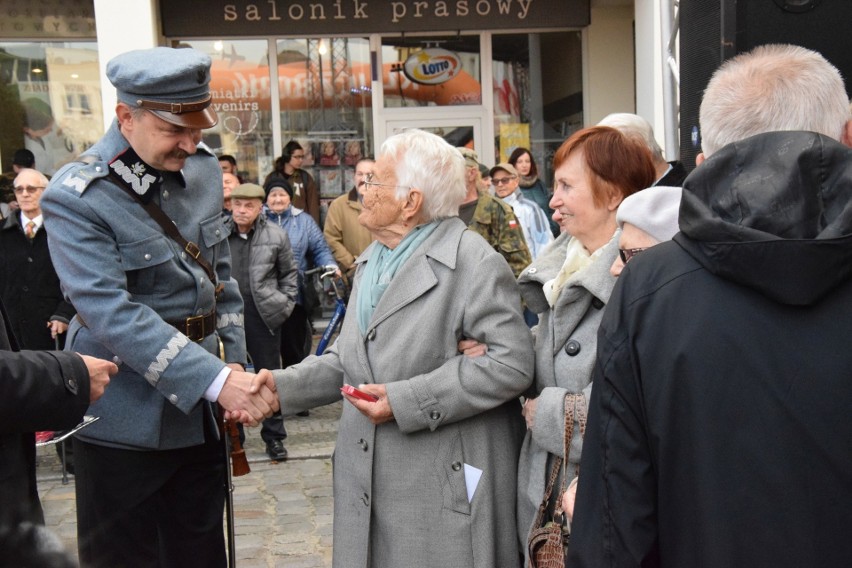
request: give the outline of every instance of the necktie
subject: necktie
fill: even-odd
[[[34,228],[35,230],[35,223],[32,221],[30,221],[26,224],[25,233],[28,239],[32,240],[34,237],[35,233]]]

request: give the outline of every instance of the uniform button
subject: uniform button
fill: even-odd
[[[462,467],[462,466],[461,462],[457,462],[459,461],[455,462],[451,465],[451,466],[454,471],[460,471]]]
[[[178,396],[176,394],[172,394],[168,396],[170,402],[174,404],[177,404],[178,400]]]
[[[150,261],[152,259],[152,255],[148,253],[147,252],[144,256],[144,258],[146,261]]]
[[[568,341],[565,347],[565,352],[570,356],[575,356],[579,353],[581,349],[581,344],[577,341],[572,339]]]
[[[432,420],[436,420],[440,419],[441,415],[439,411],[435,410],[434,410],[430,412],[430,417]]]
[[[593,298],[591,305],[596,309],[601,310],[604,306],[604,302],[598,298]]]
[[[368,451],[368,444],[365,439],[360,439],[358,442],[358,444],[362,449],[364,452]]]
[[[215,232],[215,235],[218,236],[220,235],[220,231],[218,228]]]
[[[181,259],[184,259],[185,260],[187,256],[185,252],[181,252]]]
[[[99,166],[96,166],[95,169],[96,172],[101,172],[102,170],[103,169]]]
[[[166,189],[166,191],[163,191],[162,196],[164,200],[168,200],[169,198],[169,193]]]
[[[374,340],[376,336],[376,332],[375,329],[371,329],[367,336],[367,338],[369,341],[373,341]]]
[[[200,278],[200,287],[202,287],[202,289],[205,285],[205,280],[202,276],[202,278]]]

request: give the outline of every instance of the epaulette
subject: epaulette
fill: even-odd
[[[80,195],[82,195],[94,180],[105,177],[110,173],[106,163],[101,161],[83,161],[69,163],[58,171],[53,177],[51,184],[53,186],[60,186],[74,191]]]

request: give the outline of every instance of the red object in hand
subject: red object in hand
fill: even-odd
[[[370,402],[374,402],[379,401],[377,397],[373,395],[360,390],[356,388],[351,385],[345,384],[340,390],[344,393],[359,399],[364,400]]]
[[[35,433],[35,439],[36,443],[41,443],[49,441],[54,437],[55,431],[41,431]]]

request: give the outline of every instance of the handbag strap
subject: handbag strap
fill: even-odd
[[[581,435],[585,436],[586,421],[585,396],[581,393],[573,394],[568,393],[565,397],[564,406],[564,423],[563,456],[555,459],[552,466],[542,501],[538,509],[534,526],[538,527],[542,526],[547,510],[548,505],[561,468],[563,472],[559,495],[554,511],[554,518],[563,516],[563,512],[561,503],[563,494],[567,488],[567,471],[568,453],[573,436],[574,428],[575,411],[576,411],[579,423]]]

